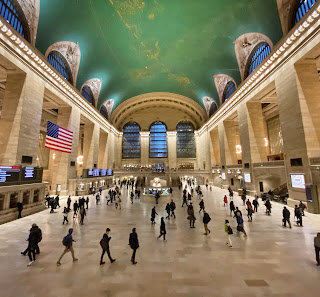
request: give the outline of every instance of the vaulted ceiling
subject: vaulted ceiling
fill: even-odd
[[[203,106],[202,97],[207,96],[219,101],[213,78],[215,74],[228,74],[240,84],[240,75],[233,43],[240,35],[251,32],[266,34],[274,44],[282,37],[281,27],[277,7],[276,0],[125,0],[40,0],[40,16],[36,46],[44,54],[50,45],[59,41],[71,41],[79,44],[81,52],[81,59],[76,88],[81,88],[83,83],[92,78],[102,78],[102,87],[99,99],[98,108],[105,100],[114,99],[114,108],[126,99],[149,92],[172,92],[191,98]]]

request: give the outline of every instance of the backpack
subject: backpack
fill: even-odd
[[[233,231],[231,227],[229,225],[228,228],[228,234],[231,235],[233,234]]]
[[[67,247],[70,247],[72,243],[72,240],[70,236],[68,235],[66,235],[63,239],[62,244]]]

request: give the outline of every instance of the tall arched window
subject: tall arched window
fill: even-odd
[[[47,59],[48,62],[63,76],[66,80],[72,84],[72,76],[71,71],[67,62],[65,59],[59,52],[55,51],[51,51],[48,56]]]
[[[297,0],[297,6],[294,12],[293,17],[293,25],[294,25],[299,22],[302,18],[310,9],[318,0]]]
[[[209,117],[211,117],[217,110],[217,104],[214,102],[213,102],[210,107],[209,113]]]
[[[107,109],[104,104],[103,106],[102,104],[100,111],[101,114],[107,119],[108,119],[108,114]]]
[[[122,158],[125,159],[136,158],[140,158],[140,128],[138,124],[134,122],[130,123],[128,123],[124,126],[123,131],[123,137],[122,154]]]
[[[93,104],[94,100],[94,97],[92,92],[89,86],[85,85],[82,89],[81,91],[81,95],[90,103]]]
[[[165,124],[161,122],[156,122],[151,125],[150,130],[150,136],[149,157],[152,158],[167,158],[168,156],[167,143],[167,134],[166,136],[167,129]]]
[[[187,121],[181,121],[177,126],[177,158],[196,158],[196,150],[194,132],[194,128],[193,124]]]
[[[224,102],[235,92],[236,88],[235,84],[231,81],[229,81],[226,86],[223,94],[222,102]]]
[[[260,43],[259,43],[252,52],[248,59],[248,65],[247,63],[246,73],[245,77],[249,76],[259,65],[271,52],[271,48],[268,43],[264,42]]]
[[[10,25],[22,36],[27,40],[30,42],[30,36],[29,29],[27,23],[27,21],[23,12],[16,0],[0,0],[0,13],[3,18],[7,20]]]

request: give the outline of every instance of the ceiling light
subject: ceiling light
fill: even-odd
[[[1,29],[3,32],[7,32],[8,30],[8,29],[4,24]]]
[[[10,36],[9,37],[13,34],[11,30],[9,29],[6,33],[6,35]]]
[[[10,40],[14,40],[13,41],[17,39],[17,36],[16,35],[12,35],[10,38],[12,39]]]

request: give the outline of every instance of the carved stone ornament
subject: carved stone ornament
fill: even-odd
[[[233,78],[225,74],[217,74],[219,75],[215,75],[214,78],[215,85],[219,96],[220,102],[221,105],[222,103],[224,91],[228,82],[232,81],[235,85],[236,87],[237,85]]]
[[[282,28],[283,34],[286,35],[290,31],[291,27],[291,22],[293,15],[293,11],[297,2],[296,0],[277,0],[277,2],[278,10]]]
[[[249,57],[251,53],[258,44],[262,42],[266,42],[270,45],[271,49],[273,48],[273,44],[271,40],[266,36],[262,34],[258,33],[246,33],[237,38],[234,42],[235,46],[235,52],[237,59],[241,76],[242,82],[245,78],[245,74],[247,62]]]
[[[97,78],[95,78],[87,81],[83,84],[80,90],[81,93],[83,87],[86,86],[87,86],[91,89],[94,99],[93,105],[96,107],[97,107],[98,100],[101,88],[102,82],[102,80]]]
[[[113,109],[114,103],[114,99],[110,99],[106,100],[102,105],[101,104],[100,111],[103,105],[106,109],[108,118],[109,119],[111,118],[111,114]]]
[[[202,98],[204,106],[205,106],[206,114],[207,112],[208,117],[210,117],[210,113],[211,105],[213,104],[217,105],[216,101],[213,99],[209,97],[206,96]]]
[[[45,54],[46,59],[51,51],[56,51],[58,52],[65,58],[69,65],[71,72],[73,85],[76,86],[76,82],[79,68],[81,55],[80,50],[78,43],[75,43],[67,41],[61,41],[63,42],[59,42],[55,43],[48,48]]]
[[[35,45],[36,40],[38,25],[40,9],[40,0],[17,0],[18,3],[24,14],[27,21],[30,33],[30,42],[34,47]]]

